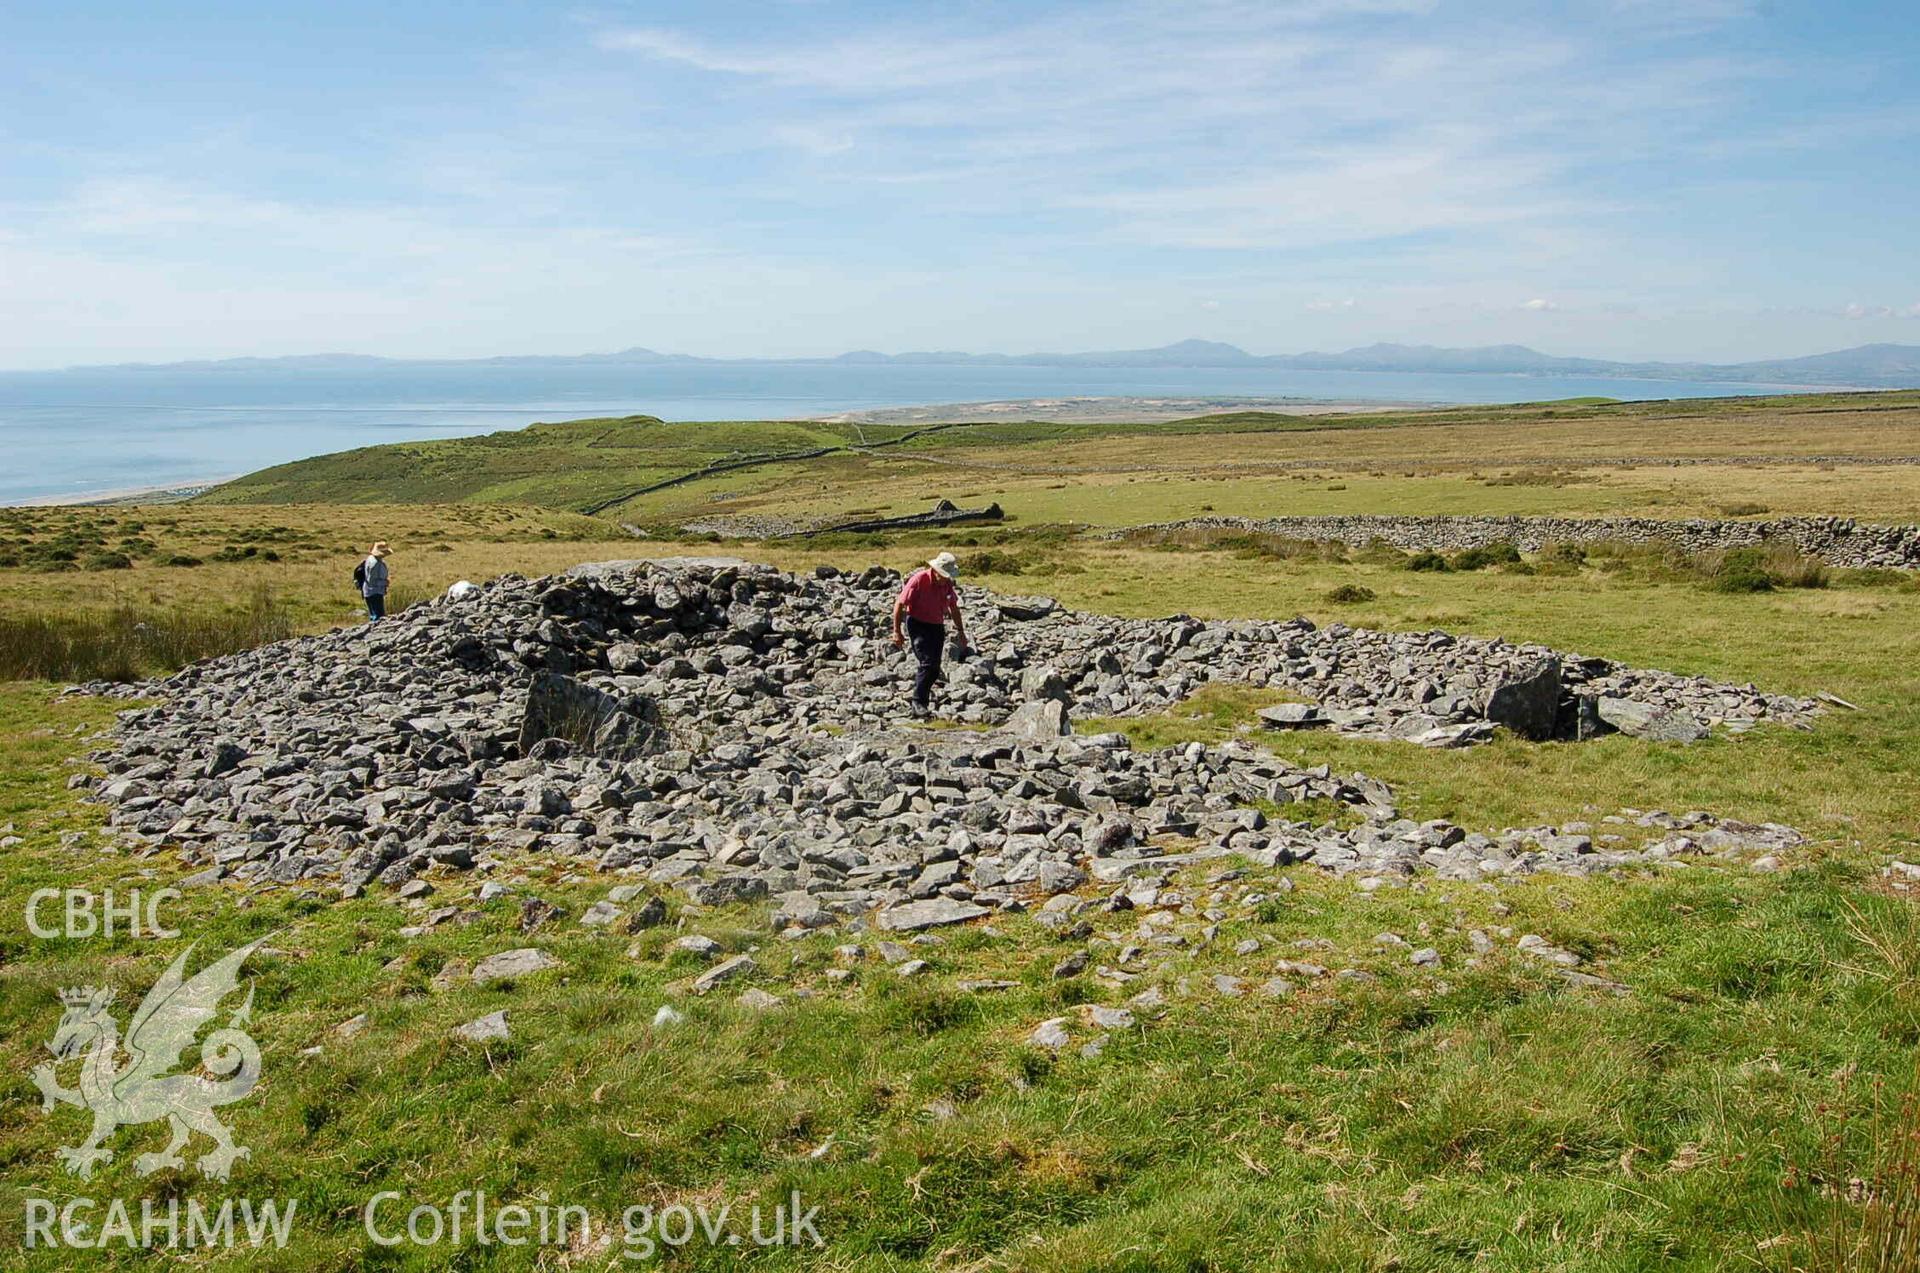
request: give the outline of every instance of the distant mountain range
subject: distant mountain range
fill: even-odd
[[[530,366],[755,363],[881,365],[1048,366],[1126,368],[1220,367],[1389,372],[1462,372],[1527,375],[1580,375],[1671,380],[1868,387],[1920,387],[1920,346],[1881,343],[1803,357],[1724,364],[1693,362],[1630,362],[1549,355],[1519,344],[1468,348],[1375,344],[1334,353],[1311,352],[1287,355],[1254,355],[1227,343],[1187,340],[1154,349],[1079,353],[975,354],[956,352],[883,353],[863,350],[818,359],[717,359],[662,353],[638,347],[614,353],[553,356],[526,355],[463,360],[399,360],[347,353],[80,368],[75,371],[198,371],[243,373],[253,371],[347,371],[406,366]]]

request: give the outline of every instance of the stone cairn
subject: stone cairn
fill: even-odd
[[[1271,728],[1328,728],[1437,745],[1472,743],[1502,724],[1534,737],[1578,739],[1613,730],[1677,739],[1768,720],[1806,727],[1813,702],[1491,640],[1270,621],[1130,620],[1069,612],[1050,600],[963,592],[975,638],[972,656],[951,663],[941,702],[963,728],[928,729],[900,723],[910,662],[884,635],[900,576],[885,569],[791,575],[746,563],[608,563],[542,579],[508,576],[464,595],[420,604],[378,623],[209,660],[130,691],[161,702],[124,712],[90,782],[121,838],[178,848],[197,885],[323,887],[354,898],[371,886],[423,894],[429,873],[492,870],[537,853],[715,904],[773,898],[776,928],[811,928],[864,918],[898,932],[957,922],[1087,887],[1134,888],[1190,861],[1234,854],[1266,867],[1299,861],[1389,884],[1423,871],[1466,881],[1545,870],[1574,874],[1796,843],[1792,830],[1690,815],[1651,847],[1542,827],[1483,836],[1445,822],[1402,819],[1387,786],[1364,775],[1295,766],[1244,740],[1136,751],[1122,733],[1069,734],[1069,717],[1124,716],[1166,709],[1209,682],[1252,683],[1313,700],[1266,709]]]

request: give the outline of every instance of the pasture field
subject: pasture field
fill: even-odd
[[[200,503],[502,503],[599,512],[646,525],[719,512],[918,512],[935,498],[1017,497],[1022,518],[1116,525],[1190,515],[1209,502],[1222,512],[1642,512],[1663,516],[1718,516],[1723,506],[1762,503],[1778,513],[1842,511],[1870,520],[1909,520],[1920,514],[1920,469],[1884,461],[1920,456],[1920,392],[1610,404],[1549,404],[1314,416],[1245,413],[1158,424],[981,423],[928,426],[780,423],[667,424],[647,417],[537,425],[517,432],[345,452],[265,470],[203,496]],[[734,468],[648,494],[622,495],[715,465],[783,455],[809,457]]]

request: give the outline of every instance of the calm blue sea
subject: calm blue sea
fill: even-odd
[[[1418,402],[1495,403],[1594,395],[1628,398],[1727,396],[1780,392],[1779,386],[1508,375],[1284,371],[1265,369],[1147,369],[724,364],[677,366],[408,366],[350,370],[45,372],[0,374],[0,450],[10,461],[0,473],[0,503],[197,481],[238,474],[289,460],[374,444],[513,429],[535,422],[640,412],[680,421],[797,418],[872,407],[1061,396],[1276,396]]]

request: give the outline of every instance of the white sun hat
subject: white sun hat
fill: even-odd
[[[958,572],[958,563],[953,553],[944,551],[929,560],[928,565],[937,573],[950,580],[957,578]]]

